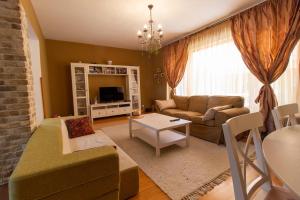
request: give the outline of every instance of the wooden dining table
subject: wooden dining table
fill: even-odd
[[[288,188],[300,199],[300,125],[291,126],[282,128],[275,131],[269,134],[264,140],[262,146],[265,159],[268,165],[273,172],[284,184]]]

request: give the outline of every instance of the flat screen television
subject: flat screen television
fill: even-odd
[[[123,101],[124,99],[124,91],[123,87],[101,87],[100,86],[99,91],[100,102],[108,102]]]

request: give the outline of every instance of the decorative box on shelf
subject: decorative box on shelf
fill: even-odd
[[[89,74],[93,74],[106,75],[127,75],[127,69],[126,67],[118,66],[96,66],[93,65],[89,66]]]

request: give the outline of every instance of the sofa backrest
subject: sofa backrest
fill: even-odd
[[[173,98],[175,102],[177,108],[183,110],[188,110],[189,105],[189,101],[190,97],[188,96],[174,96]]]
[[[205,113],[207,109],[207,105],[209,97],[210,96],[204,95],[202,96],[192,96],[189,98],[189,102],[188,109],[189,111],[193,111],[198,112],[203,114]]]
[[[243,107],[244,105],[244,98],[240,96],[215,96],[200,95],[196,96],[174,96],[173,98],[175,102],[177,109],[193,111],[198,112],[204,114],[208,109],[213,107],[227,105],[231,105],[235,108]]]
[[[244,105],[244,98],[240,96],[210,96],[208,100],[207,109],[217,106],[230,105],[231,105],[235,108],[243,107]]]

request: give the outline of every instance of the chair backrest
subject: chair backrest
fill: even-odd
[[[269,191],[271,188],[271,181],[268,170],[262,151],[262,143],[260,135],[258,128],[263,126],[263,118],[261,113],[257,112],[238,116],[230,119],[225,123],[223,125],[223,130],[226,143],[226,147],[229,159],[233,183],[235,196],[235,200],[246,200],[250,199],[257,189],[262,186],[265,191]],[[247,186],[246,174],[247,170],[246,169],[247,165],[251,166],[259,175],[255,180],[251,181],[251,183]],[[236,136],[250,129],[250,132],[246,144],[243,150],[241,148],[236,139]],[[257,166],[249,157],[249,149],[252,139],[254,143],[257,162]],[[244,160],[240,160],[241,157]]]
[[[292,103],[294,104],[289,104],[283,105],[276,107],[272,110],[272,113],[276,129],[279,129],[283,127],[292,125],[296,125],[297,123],[295,116],[296,113],[298,113],[298,104],[296,103]],[[286,124],[283,123],[286,121]]]

